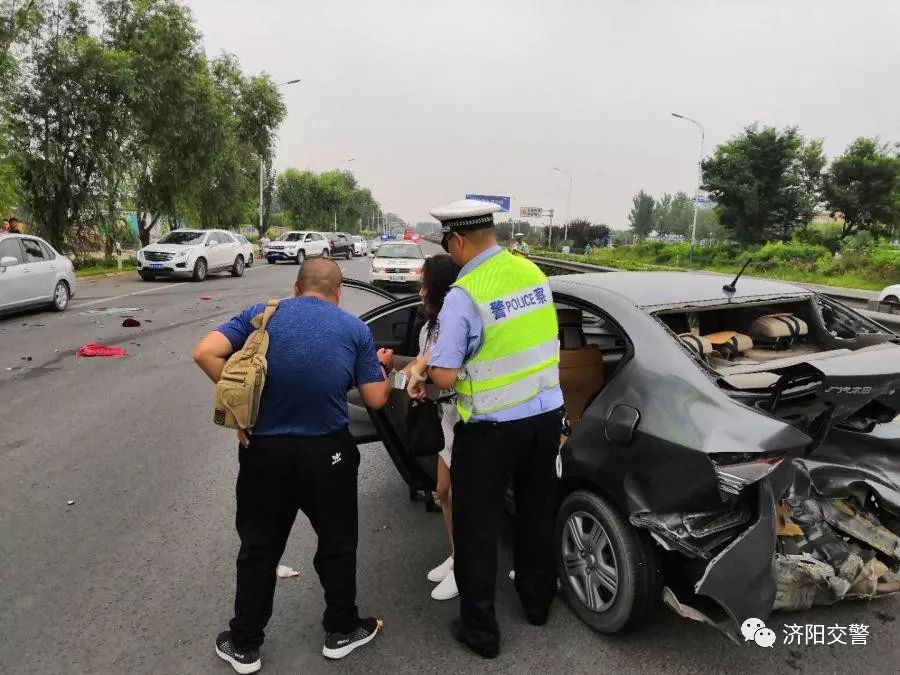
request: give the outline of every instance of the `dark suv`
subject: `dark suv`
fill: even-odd
[[[334,232],[330,233],[324,233],[329,241],[330,251],[333,258],[343,256],[348,260],[352,258],[354,249],[352,240],[348,234],[340,232]]]

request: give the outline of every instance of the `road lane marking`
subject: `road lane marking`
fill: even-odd
[[[171,283],[167,283],[156,287],[141,290],[115,296],[105,297],[68,306],[73,309],[110,302],[134,296],[141,295],[163,290],[171,290],[178,287]],[[245,269],[245,273],[254,271],[254,268]],[[257,269],[265,269],[261,267]]]

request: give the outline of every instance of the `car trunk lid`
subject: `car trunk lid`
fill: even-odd
[[[720,378],[729,386],[739,389],[756,388],[740,386],[756,378],[760,386],[756,391],[765,393],[755,403],[757,409],[796,423],[812,425],[816,421],[823,427],[844,423],[859,429],[871,427],[875,423],[891,421],[900,413],[900,345],[885,343],[852,351],[843,349],[759,364],[741,364],[720,369]]]

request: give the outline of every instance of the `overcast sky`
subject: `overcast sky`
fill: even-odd
[[[885,140],[900,140],[900,3],[896,0],[473,0],[189,0],[210,56],[226,51],[236,54],[246,72],[266,71],[279,82],[300,77],[304,82],[283,89],[289,113],[281,129],[275,168],[294,166],[316,170],[350,167],[386,209],[411,221],[428,220],[428,208],[474,192],[511,196],[515,216],[520,206],[555,207],[559,223],[565,218],[568,179],[552,170],[561,166],[574,176],[570,215],[624,228],[632,195],[642,188],[654,193],[694,190],[700,134],[691,124],[670,117],[672,110],[699,119],[706,128],[707,152],[752,122],[773,126],[797,125],[804,134],[825,139],[826,152],[837,155],[857,135],[879,135]]]

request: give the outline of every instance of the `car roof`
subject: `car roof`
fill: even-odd
[[[735,294],[728,294],[723,289],[724,285],[731,282],[733,278],[714,274],[686,272],[630,272],[603,272],[567,275],[551,278],[555,286],[586,286],[618,294],[638,307],[652,309],[697,304],[711,304],[746,301],[763,298],[786,297],[798,298],[811,296],[812,292],[801,287],[781,282],[744,276],[737,282]]]

